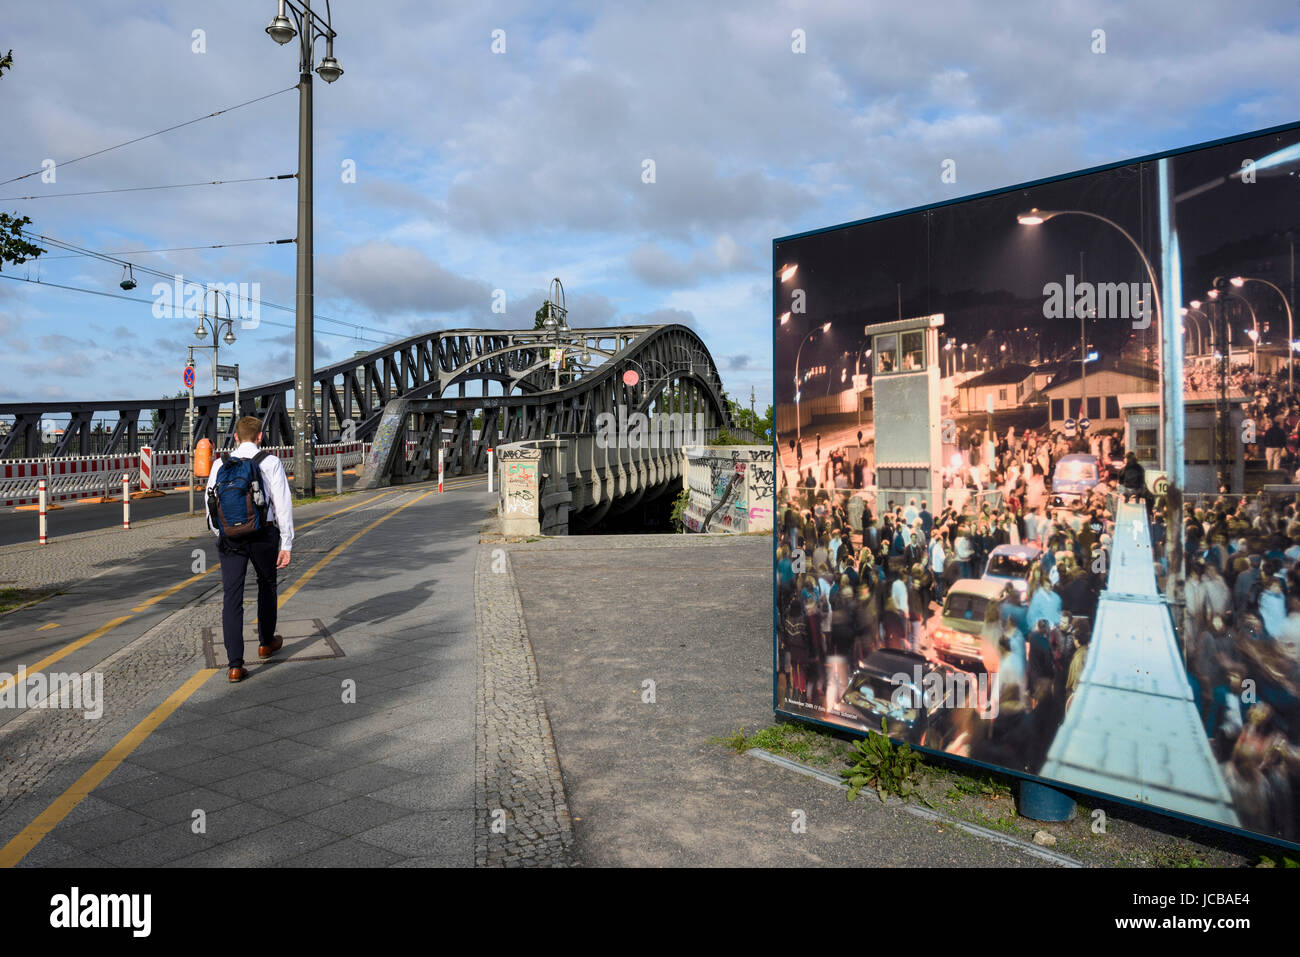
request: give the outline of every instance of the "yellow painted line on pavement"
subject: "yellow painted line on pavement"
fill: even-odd
[[[155,604],[176,593],[210,573],[213,568],[209,568],[203,572],[199,573],[168,588],[131,609],[133,613],[140,613]]]
[[[131,614],[113,619],[86,635],[69,644],[26,669],[28,675],[39,672],[77,650],[85,646],[130,619]],[[0,694],[8,690],[17,680],[17,676],[12,676],[0,685]]]
[[[59,627],[59,623],[54,622],[50,622],[39,627],[36,631],[41,631],[53,629]]]
[[[52,830],[94,790],[134,750],[210,677],[220,669],[203,669],[189,679],[115,745],[43,812],[0,850],[0,867],[8,868],[16,865]]]
[[[191,678],[121,740],[66,791],[0,851],[0,867],[13,867],[19,862],[102,782],[137,747],[210,677],[222,669],[203,669]],[[279,598],[277,607],[281,607],[331,561],[364,535],[405,509],[436,493],[436,487],[387,513],[365,527],[334,548],[305,572]],[[118,618],[75,644],[78,648],[128,618]],[[60,657],[74,649],[70,645],[56,656]]]
[[[347,548],[371,530],[394,516],[403,510],[412,506],[430,495],[436,494],[438,490],[434,488],[377,519],[334,548],[312,566],[295,582],[279,596],[277,608],[280,608],[324,567]]]
[[[300,528],[304,529],[327,519],[367,504],[394,492],[386,491],[370,498],[312,520],[296,527],[295,531]]]
[[[28,676],[41,671],[72,653],[80,649],[161,601],[175,594],[209,574],[218,566],[213,566],[208,569],[167,588],[133,608],[131,614],[112,619],[81,638],[74,641],[26,669]],[[365,504],[392,492],[385,492],[378,496],[333,512],[312,521],[308,525],[321,521]],[[0,693],[5,692],[16,680],[15,676],[0,684]],[[49,624],[37,630],[43,630],[48,627],[57,627],[57,624]]]

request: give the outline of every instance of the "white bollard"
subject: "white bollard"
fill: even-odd
[[[43,545],[47,544],[47,484],[45,479],[41,479],[38,486],[39,494],[39,544]]]
[[[494,448],[488,447],[488,492],[491,493],[494,491]]]
[[[122,475],[122,482],[123,522],[123,530],[130,530],[130,481],[128,475]]]
[[[341,443],[339,450],[336,454],[336,494],[341,496],[343,493],[343,467],[342,460],[343,456]]]
[[[439,493],[444,492],[444,450],[440,448],[438,454],[438,489]]]

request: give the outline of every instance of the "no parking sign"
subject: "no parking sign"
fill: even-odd
[[[186,366],[183,375],[183,380],[184,384],[187,389],[193,389],[195,382],[195,374],[193,366]]]

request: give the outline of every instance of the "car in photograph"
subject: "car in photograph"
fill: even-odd
[[[949,677],[955,669],[914,652],[898,649],[878,649],[870,654],[861,667],[854,671],[846,690],[840,698],[840,713],[854,712],[868,729],[878,730],[883,718],[890,734],[912,742],[918,742],[928,726],[931,715],[944,706],[945,695],[931,692],[927,702],[926,687],[949,689],[954,683]]]
[[[1035,545],[999,545],[989,554],[981,580],[1010,583],[1023,595],[1027,591],[1029,573],[1034,562],[1038,560],[1042,553],[1042,549]]]
[[[937,618],[932,620],[930,632],[934,653],[940,661],[957,668],[975,673],[983,671],[993,673],[997,671],[1000,656],[995,645],[984,637],[984,624],[990,603],[999,603],[1006,586],[1005,580],[960,579],[949,589]]]
[[[1073,508],[1085,502],[1093,489],[1101,480],[1099,463],[1097,457],[1087,453],[1072,453],[1064,456],[1057,461],[1053,472],[1050,503],[1055,508]]]

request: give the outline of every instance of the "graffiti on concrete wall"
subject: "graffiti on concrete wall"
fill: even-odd
[[[696,531],[700,530],[707,516],[714,513],[707,530],[743,533],[771,528],[774,486],[771,448],[729,447],[707,447],[694,454],[688,454],[687,486],[691,493],[690,502],[683,517],[684,525]]]
[[[540,450],[529,448],[502,448],[500,452],[502,481],[501,482],[502,508],[507,515],[522,517],[537,517],[537,479],[540,456]]]

